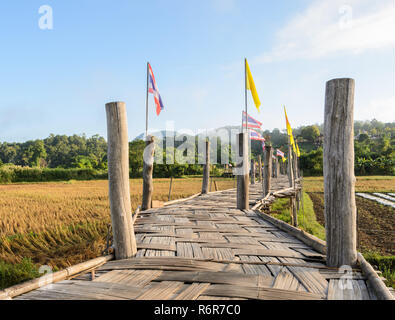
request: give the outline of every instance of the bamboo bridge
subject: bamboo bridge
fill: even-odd
[[[141,212],[134,223],[138,250],[135,258],[105,261],[97,260],[97,265],[61,281],[49,284],[13,298],[19,300],[34,300],[57,299],[66,300],[109,299],[164,300],[259,299],[292,300],[351,299],[362,300],[377,299],[377,291],[369,273],[364,272],[364,268],[356,268],[348,270],[327,267],[324,252],[324,242],[257,210],[238,210],[235,205],[236,189],[231,189],[198,196],[157,208]],[[285,175],[272,180],[273,186],[270,199],[275,199],[276,195],[283,197],[282,191],[289,195],[288,180]],[[250,186],[250,203],[252,207],[262,204],[262,184],[258,183]]]

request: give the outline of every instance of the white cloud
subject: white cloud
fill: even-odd
[[[356,104],[355,113],[355,119],[358,120],[376,119],[383,122],[390,122],[395,121],[395,95],[394,97],[375,99],[371,100],[367,105],[360,108]]]
[[[267,62],[297,59],[311,59],[342,54],[358,54],[367,50],[395,46],[395,4],[393,0],[383,0],[378,3],[367,0],[348,0],[345,4],[345,0],[319,0],[313,2],[304,12],[296,16],[276,34],[275,44],[271,50],[258,58],[258,62]]]

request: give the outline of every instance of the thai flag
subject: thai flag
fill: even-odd
[[[264,153],[265,150],[265,141],[262,141],[262,149]]]
[[[242,116],[243,122],[243,126],[246,127],[246,126],[249,128],[256,128],[260,129],[262,125],[263,124],[249,115],[244,111],[243,112]],[[247,117],[247,121],[246,119]]]
[[[278,149],[277,150],[276,156],[277,155],[278,156],[282,156],[280,157],[284,158],[284,153],[282,152]]]
[[[156,114],[159,115],[160,113],[164,108],[162,100],[157,87],[154,75],[151,67],[149,63],[148,65],[149,69],[149,85],[148,89],[149,93],[153,94],[156,107]]]
[[[265,140],[260,133],[252,129],[250,131],[250,139],[252,140],[265,141]]]

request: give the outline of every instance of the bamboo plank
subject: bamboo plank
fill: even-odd
[[[219,263],[208,261],[189,259],[178,257],[145,257],[143,258],[138,258],[112,261],[100,267],[99,270],[134,269],[147,269],[168,270],[172,268],[178,268],[181,270],[206,270],[219,271],[223,269],[224,265]]]
[[[184,290],[175,297],[174,300],[196,300],[210,285],[210,283],[192,283],[189,287]]]
[[[138,243],[137,245],[138,249],[147,249],[160,250],[173,251],[177,251],[177,249],[175,245],[168,244],[154,243]]]
[[[136,300],[165,300],[170,298],[176,291],[182,287],[183,283],[179,282],[164,281],[154,285],[146,291],[137,297]]]
[[[99,282],[103,282],[120,283],[131,286],[136,287],[144,287],[159,276],[161,275],[162,271],[158,270],[113,270],[97,278],[92,281]],[[118,277],[119,274],[123,277]]]
[[[274,281],[273,288],[286,290],[297,291],[298,291],[299,287],[299,282],[290,272],[285,269],[287,268],[283,268],[278,274]]]
[[[211,285],[204,293],[205,296],[211,296],[232,297],[252,299],[269,300],[319,300],[323,298],[319,295],[308,293],[269,288],[263,288],[259,289],[240,286],[220,285]]]
[[[170,281],[206,283],[218,284],[241,285],[249,287],[266,287],[271,286],[273,278],[269,275],[245,274],[246,273],[226,272],[222,271],[216,272],[183,272],[165,271],[154,281]]]
[[[234,249],[233,251],[234,255],[246,255],[253,256],[251,255],[259,256],[263,256],[284,257],[288,257],[300,259],[305,259],[306,257],[301,254],[294,252],[296,251],[286,250],[264,249]]]

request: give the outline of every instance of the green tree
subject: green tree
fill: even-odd
[[[305,127],[301,130],[301,136],[305,139],[310,142],[314,142],[320,135],[320,131],[317,125],[313,125]]]
[[[130,172],[132,177],[139,177],[142,175],[143,163],[143,155],[145,147],[145,142],[142,140],[134,140],[136,141],[129,142],[129,166]]]

